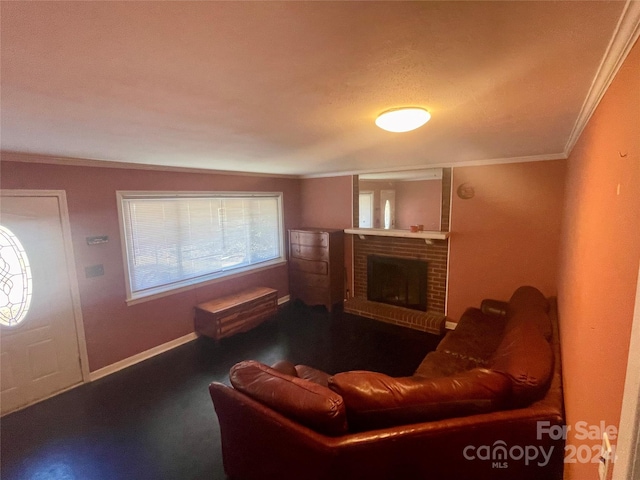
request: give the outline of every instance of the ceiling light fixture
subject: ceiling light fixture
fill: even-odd
[[[394,132],[405,132],[417,129],[429,121],[431,117],[430,113],[425,109],[418,107],[402,107],[388,110],[379,115],[375,122],[378,127],[387,131]]]

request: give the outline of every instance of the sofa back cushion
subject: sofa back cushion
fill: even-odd
[[[513,294],[508,303],[507,310],[507,318],[508,316],[507,329],[514,323],[514,316],[517,324],[525,322],[532,323],[536,326],[542,335],[549,341],[552,337],[552,326],[549,314],[550,305],[547,299],[540,291],[533,287],[529,286],[521,286]]]
[[[345,405],[341,396],[328,388],[308,380],[283,373],[256,361],[243,361],[233,366],[230,371],[230,382],[239,391],[277,411],[283,415],[319,432],[329,435],[339,435],[347,432],[347,421]]]
[[[446,377],[428,378],[418,376],[395,378],[376,372],[356,371],[340,373],[330,378],[328,385],[344,399],[350,426],[354,430],[365,430],[474,414],[492,411],[501,408],[510,390],[510,380],[502,374],[479,368]]]
[[[486,367],[486,363],[495,351],[501,340],[507,319],[501,316],[490,316],[483,314],[481,310],[476,308],[468,308],[461,317],[455,329],[448,332],[439,344],[436,350],[458,359],[467,360],[472,367]],[[420,365],[415,373],[424,374],[424,365]]]

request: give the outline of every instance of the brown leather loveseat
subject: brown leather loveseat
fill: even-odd
[[[436,350],[428,354],[411,377],[393,378],[380,373],[363,371],[342,372],[332,376],[308,366],[292,364],[284,361],[270,367],[254,361],[240,362],[229,371],[232,387],[217,383],[210,384],[210,392],[219,421],[225,470],[232,479],[475,479],[561,479],[565,443],[557,433],[564,422],[556,309],[554,299],[547,299],[534,287],[520,287],[507,302],[484,300],[480,308],[468,308],[455,329],[446,334]]]

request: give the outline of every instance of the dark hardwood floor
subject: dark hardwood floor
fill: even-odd
[[[270,365],[283,358],[334,373],[348,370],[369,369],[397,376],[410,375],[425,355],[436,347],[440,337],[339,312],[329,314],[322,308],[309,308],[297,303],[283,307],[277,317],[253,330],[222,341],[217,345],[205,337],[101,379],[84,385],[18,412],[3,417],[0,421],[0,477],[5,480],[69,480],[224,479],[217,419],[208,392],[208,384],[214,381],[228,382],[229,367],[242,360],[254,359]]]

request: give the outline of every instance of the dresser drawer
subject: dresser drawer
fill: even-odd
[[[334,305],[338,304],[343,301],[344,281],[344,232],[339,229],[309,228],[300,228],[288,230],[289,247],[288,252],[289,291],[292,301],[299,300],[308,305],[324,305],[330,313]]]
[[[329,241],[328,234],[324,232],[316,232],[294,231],[290,231],[290,241],[293,245],[293,243],[302,245],[322,247],[326,247],[329,245]]]
[[[289,261],[291,262],[290,269],[296,271],[317,274],[323,275],[327,275],[328,271],[328,263],[323,261],[316,261],[306,260],[297,258],[293,258]]]
[[[319,275],[311,273],[292,271],[290,274],[290,281],[294,283],[292,283],[292,288],[297,291],[299,288],[314,287],[318,287],[325,288],[329,287],[330,283],[330,278],[326,275]]]
[[[297,258],[309,260],[329,261],[329,253],[328,249],[323,247],[317,246],[312,246],[300,244],[293,243],[290,245],[291,257],[293,258]]]

